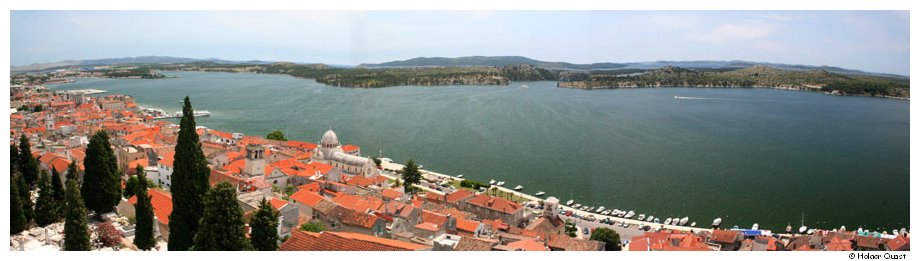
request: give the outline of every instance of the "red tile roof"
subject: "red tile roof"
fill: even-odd
[[[527,251],[548,251],[546,245],[542,242],[534,240],[528,239],[517,241],[507,244],[508,247],[516,250]]]
[[[269,203],[271,204],[274,209],[279,210],[289,203],[290,202],[281,199],[273,198],[272,198]]]
[[[478,227],[481,223],[480,222],[466,219],[457,219],[457,228],[459,231],[463,231],[471,233],[474,233]]]
[[[350,152],[355,151],[360,149],[361,148],[355,145],[347,144],[348,145],[344,145],[341,147],[344,152]]]
[[[733,244],[738,242],[738,238],[740,233],[736,231],[717,229],[712,232],[712,236],[711,240],[718,243],[729,244]]]
[[[435,232],[439,231],[439,225],[437,224],[427,222],[423,222],[414,226],[414,228]]]
[[[345,194],[341,194],[333,198],[333,201],[342,206],[346,208],[352,209],[356,211],[363,212],[367,212],[367,210],[376,210],[381,209],[383,202],[380,198],[372,197],[361,197],[353,195]]]
[[[172,202],[171,195],[159,190],[155,189],[148,189],[148,193],[151,198],[151,203],[155,215],[159,221],[165,224],[169,224],[169,217],[172,211],[173,207]],[[132,196],[128,201],[128,203],[134,205],[137,201],[137,196]]]
[[[886,242],[886,245],[890,251],[905,251],[909,250],[910,238],[899,235],[897,237]]]
[[[290,199],[296,203],[304,204],[311,207],[315,207],[318,202],[322,201],[324,197],[314,192],[310,191],[306,189],[301,189],[296,192],[290,196]]]
[[[431,249],[427,246],[395,240],[376,237],[355,233],[326,231],[318,233],[306,232],[294,230],[290,238],[279,246],[280,251],[413,251]]]
[[[458,202],[462,199],[466,198],[472,195],[473,195],[473,193],[463,189],[460,189],[453,193],[449,194],[446,195],[446,201],[453,204]]]
[[[825,244],[827,252],[828,251],[853,251],[852,246],[852,241],[839,239],[836,237],[832,237],[830,242],[826,244]]]
[[[392,188],[388,188],[390,189],[385,189],[381,191],[381,196],[385,198],[391,199],[395,199],[401,197],[403,193],[396,190]]]
[[[311,150],[311,151],[317,147],[317,144],[301,141],[288,141],[286,146],[301,148],[299,149]]]
[[[480,194],[466,201],[466,203],[498,211],[504,213],[508,214],[512,214],[522,208],[521,205],[512,201],[501,198],[489,196],[484,194]]]

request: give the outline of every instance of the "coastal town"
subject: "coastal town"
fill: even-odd
[[[655,218],[621,210],[593,209],[539,193],[532,195],[492,182],[479,182],[425,170],[410,160],[403,164],[390,159],[363,156],[360,146],[341,142],[333,128],[316,135],[316,142],[288,140],[281,135],[254,135],[194,126],[197,145],[206,160],[207,180],[213,191],[223,186],[231,187],[245,225],[246,237],[256,238],[256,221],[267,202],[276,217],[272,222],[276,240],[269,250],[298,251],[334,250],[357,251],[907,251],[910,245],[910,233],[905,229],[881,232],[841,227],[833,229],[788,229],[783,234],[757,228],[721,228],[717,222],[688,223],[687,217]],[[25,168],[16,164],[31,156],[41,172],[56,175],[50,180],[83,180],[84,192],[87,185],[85,173],[91,142],[101,131],[107,135],[124,194],[109,213],[86,213],[93,251],[140,251],[133,238],[139,233],[137,206],[142,191],[131,191],[139,176],[147,181],[149,202],[152,208],[154,245],[147,250],[170,250],[170,220],[175,221],[173,194],[179,158],[177,153],[182,135],[181,126],[163,118],[157,111],[140,107],[134,97],[95,90],[60,92],[27,81],[12,87],[10,93],[10,146],[20,159],[12,163],[12,169],[22,172]],[[37,217],[11,236],[10,251],[65,250],[65,222],[63,218],[41,223]],[[35,206],[36,214],[49,185],[28,186],[24,207]],[[184,120],[200,115],[195,111],[194,115],[173,115]],[[208,227],[208,218],[201,218],[201,227]]]

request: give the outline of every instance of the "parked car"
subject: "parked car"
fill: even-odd
[[[589,229],[587,228],[583,228],[583,233],[584,235],[588,235],[589,233]]]

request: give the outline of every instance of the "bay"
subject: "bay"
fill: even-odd
[[[723,226],[749,227],[756,222],[763,228],[781,231],[789,224],[798,227],[804,212],[806,226],[832,229],[846,224],[847,228],[892,229],[909,225],[909,101],[864,97],[842,97],[808,92],[759,89],[656,88],[644,89],[586,90],[555,88],[555,82],[516,82],[509,86],[407,86],[373,89],[332,88],[310,80],[278,75],[188,72],[166,72],[175,78],[151,80],[131,79],[78,79],[75,83],[52,86],[53,90],[96,89],[134,96],[140,106],[179,111],[181,99],[189,95],[196,110],[209,110],[213,115],[196,119],[199,126],[260,136],[279,128],[290,139],[317,142],[325,130],[333,128],[343,143],[360,145],[364,155],[388,157],[401,162],[412,159],[433,171],[482,181],[503,180],[511,187],[521,184],[527,192],[543,191],[564,201],[573,199],[582,204],[629,210],[664,218],[688,216],[701,225],[708,225],[715,217],[723,217]]]

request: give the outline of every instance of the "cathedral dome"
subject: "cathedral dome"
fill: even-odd
[[[340,145],[336,134],[333,130],[330,129],[326,132],[325,132],[321,140],[321,145],[324,147],[328,148],[337,147]]]

